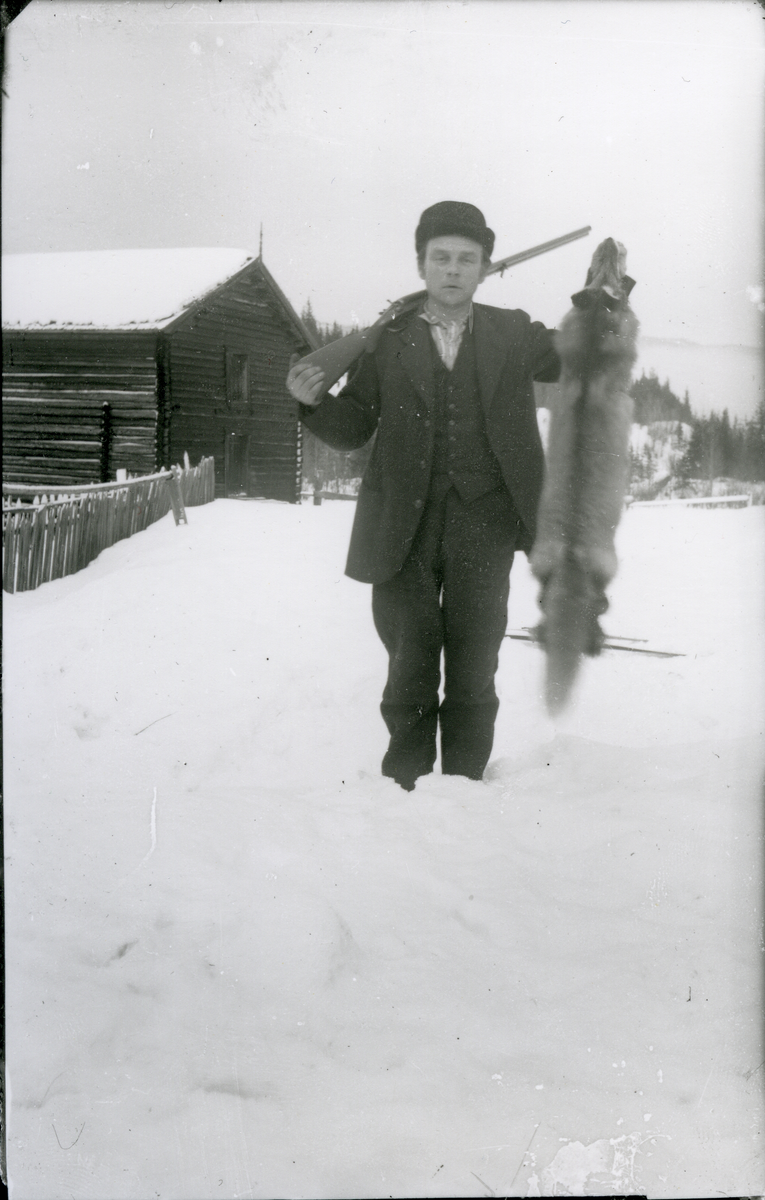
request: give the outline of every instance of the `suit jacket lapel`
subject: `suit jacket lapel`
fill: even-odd
[[[474,322],[473,327],[480,396],[485,413],[487,416],[511,347],[507,334],[482,306],[474,305]]]
[[[482,306],[474,305],[474,320],[473,327],[480,397],[484,410],[487,416],[510,350],[510,340],[507,334]],[[430,328],[416,314],[398,333],[401,340],[400,361],[402,367],[430,409],[434,405],[435,391]]]
[[[427,323],[421,320],[416,314],[399,332],[401,347],[399,358],[402,368],[410,378],[418,394],[422,396],[430,409],[433,405],[435,398],[435,390],[431,343],[431,334]]]

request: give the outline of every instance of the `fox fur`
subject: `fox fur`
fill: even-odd
[[[610,237],[596,248],[583,290],[572,297],[573,305],[554,337],[562,363],[560,396],[551,416],[545,485],[540,503],[537,538],[531,556],[531,569],[541,585],[539,601],[543,617],[535,633],[547,653],[546,701],[549,712],[560,711],[567,702],[583,655],[599,654],[604,638],[598,619],[609,605],[604,591],[616,572],[615,533],[621,514],[629,473],[629,437],[633,404],[628,392],[636,352],[638,323],[627,298],[635,282],[625,274],[626,250]]]

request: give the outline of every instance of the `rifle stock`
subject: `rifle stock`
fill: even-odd
[[[353,363],[364,352],[372,353],[376,347],[383,329],[393,320],[405,314],[418,305],[428,293],[422,290],[407,295],[392,303],[371,326],[338,339],[304,356],[297,365],[311,364],[321,368],[325,375],[325,386],[327,390],[345,374]],[[589,234],[591,227],[588,226],[510,256],[490,265],[485,275],[499,273],[501,277],[509,267],[550,251]]]

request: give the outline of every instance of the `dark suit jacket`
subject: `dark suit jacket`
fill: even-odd
[[[377,439],[360,488],[346,569],[348,576],[364,582],[381,583],[392,577],[402,565],[412,544],[429,488],[434,444],[435,396],[430,327],[415,314],[387,326],[374,353],[361,355],[347,384],[337,396],[328,395],[316,409],[301,406],[301,419],[320,439],[338,450],[361,448],[377,430]],[[537,423],[532,380],[555,381],[561,366],[549,331],[524,312],[474,304],[473,328],[480,393],[489,441],[522,522],[518,546],[528,553],[535,537],[536,515],[543,481],[544,459]]]

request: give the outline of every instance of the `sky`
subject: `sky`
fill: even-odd
[[[463,199],[479,205],[495,233],[498,258],[590,224],[589,237],[485,282],[476,299],[526,311],[553,326],[567,310],[598,242],[611,235],[626,245],[628,270],[638,283],[632,301],[645,335],[717,345],[758,345],[762,321],[764,11],[741,0],[463,0],[451,4],[434,0],[296,0],[175,0],[33,0],[9,27],[4,101],[3,242],[4,252],[225,245],[257,252],[262,225],[264,261],[299,312],[309,299],[319,321],[368,324],[392,299],[418,288],[413,234],[421,210],[440,199]]]

